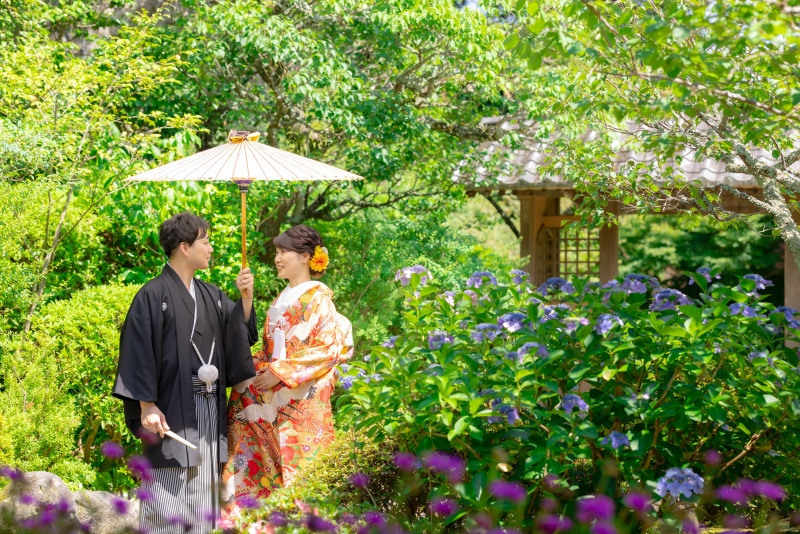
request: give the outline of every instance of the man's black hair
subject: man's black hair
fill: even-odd
[[[209,223],[202,218],[189,212],[183,212],[175,215],[160,225],[159,230],[159,243],[165,255],[169,258],[171,254],[181,243],[186,242],[190,247],[197,239],[207,237],[209,228]]]

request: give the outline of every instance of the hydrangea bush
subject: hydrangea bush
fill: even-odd
[[[344,370],[341,383],[347,389],[338,399],[339,421],[367,431],[376,441],[389,436],[403,449],[421,455],[426,451],[442,451],[463,459],[463,474],[430,478],[436,498],[453,498],[460,510],[452,520],[474,511],[508,501],[490,488],[499,480],[520,485],[533,503],[544,492],[549,477],[558,477],[579,494],[605,493],[617,502],[636,491],[659,503],[699,500],[705,479],[715,485],[730,485],[741,479],[762,480],[788,488],[785,511],[800,506],[800,473],[798,428],[800,381],[797,342],[800,331],[800,313],[763,302],[758,291],[770,283],[757,275],[743,277],[734,288],[718,283],[715,272],[704,268],[690,276],[703,292],[694,300],[651,277],[633,274],[602,285],[583,279],[554,278],[535,288],[526,273],[513,270],[506,286],[490,272],[476,272],[461,291],[443,291],[428,272],[418,266],[398,271],[397,279],[406,291],[405,330]],[[600,486],[597,482],[611,460],[618,471],[611,485]]]

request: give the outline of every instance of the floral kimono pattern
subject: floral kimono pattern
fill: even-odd
[[[252,379],[236,385],[232,390],[228,405],[229,459],[223,474],[227,493],[237,501],[244,497],[266,498],[275,487],[291,484],[302,468],[333,442],[334,432],[330,400],[335,382],[336,365],[351,358],[353,348],[351,323],[336,311],[331,299],[334,292],[320,283],[306,291],[276,321],[274,329],[284,331],[286,352],[285,358],[273,361],[274,333],[270,334],[268,317],[264,330],[263,348],[253,356],[257,372],[268,367],[282,382],[269,390],[260,391],[252,385]]]

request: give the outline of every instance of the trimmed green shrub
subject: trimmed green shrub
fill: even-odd
[[[114,284],[77,292],[69,299],[50,303],[40,308],[33,320],[31,330],[25,338],[20,335],[6,336],[2,341],[2,367],[3,389],[0,404],[7,418],[14,452],[12,462],[25,470],[44,469],[55,473],[72,484],[89,484],[100,490],[133,483],[113,461],[103,458],[98,447],[107,440],[119,441],[128,448],[139,447],[138,442],[126,429],[120,403],[110,395],[118,356],[119,331],[130,303],[139,287]]]

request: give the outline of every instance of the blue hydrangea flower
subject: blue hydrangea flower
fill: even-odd
[[[594,329],[596,333],[600,335],[604,335],[610,331],[615,325],[623,326],[624,324],[621,318],[614,314],[603,314],[598,317],[598,321]]]
[[[687,468],[682,469],[678,468],[669,468],[666,473],[665,476],[658,480],[655,492],[662,497],[669,495],[678,500],[682,494],[689,498],[693,493],[698,495],[703,492],[704,484],[704,480],[691,469]]]
[[[580,411],[588,411],[589,407],[587,403],[579,396],[575,394],[568,394],[563,397],[561,401],[560,406],[567,414],[571,414],[572,410],[577,408],[579,412]]]
[[[696,272],[704,276],[709,284],[712,280],[711,269],[707,267],[701,267],[696,270]],[[694,285],[694,280],[692,277],[689,281],[689,285]],[[718,274],[712,278],[716,279],[720,279],[722,277]]]
[[[779,306],[781,307],[777,307],[774,313],[783,313],[785,317],[788,322],[793,322],[795,317],[799,311],[791,307],[783,306]]]
[[[514,269],[509,272],[513,277],[513,282],[518,285],[522,284],[531,276],[526,272],[518,269]]]
[[[766,359],[769,366],[773,368],[773,358],[769,357],[767,353],[762,351],[753,351],[748,355],[748,359],[751,363],[756,359]]]
[[[503,405],[498,408],[499,413],[505,417],[508,425],[514,425],[520,418],[517,410],[514,406]]]
[[[509,352],[504,356],[509,359],[513,359],[518,365],[522,364],[524,360],[524,356],[515,351],[511,351],[513,352]]]
[[[688,305],[692,303],[690,299],[680,291],[672,289],[660,289],[654,296],[654,300],[650,307],[650,311],[655,311],[676,310],[676,304],[684,305]]]
[[[760,317],[760,315],[751,307],[742,303],[735,302],[730,304],[729,308],[731,312],[731,315],[737,315],[741,312],[742,316],[750,318]]]
[[[757,274],[747,274],[743,278],[756,282],[756,290],[762,290],[766,289],[766,287],[775,285],[769,280],[767,280]]]
[[[536,356],[543,358],[549,357],[549,352],[545,346],[537,342],[527,342],[521,346],[518,350],[520,356],[524,356],[528,354],[531,350],[536,349]]]
[[[385,348],[394,349],[396,345],[396,340],[400,337],[398,336],[391,336],[390,339],[382,343],[381,346]]]
[[[479,271],[474,273],[466,282],[467,287],[472,287],[477,288],[481,287],[484,282],[484,279],[487,278],[489,283],[495,286],[498,285],[496,277],[491,273],[487,271]]]
[[[628,436],[617,431],[612,431],[608,436],[603,439],[602,444],[606,445],[610,443],[612,448],[616,450],[618,448],[624,446],[630,447],[630,444]]]
[[[424,286],[427,282],[430,276],[430,274],[424,266],[420,265],[416,265],[411,267],[407,267],[400,269],[396,272],[395,281],[400,281],[402,286],[406,286],[410,284],[413,275],[416,274],[420,275],[420,285]]]
[[[340,384],[345,390],[349,390],[352,387],[355,377],[353,376],[346,375],[341,377]]]
[[[658,281],[654,278],[646,275],[638,274],[628,274],[622,284],[622,288],[627,294],[634,293],[646,294],[648,291],[648,285],[653,289],[657,289],[659,285]]]
[[[540,317],[539,323],[544,323],[550,320],[556,320],[560,318],[558,312],[561,307],[559,306],[543,306],[542,309],[543,315],[541,319]]]
[[[428,342],[430,350],[438,350],[446,343],[453,343],[454,339],[453,336],[446,332],[438,330],[434,330],[428,333]]]
[[[553,277],[544,282],[541,286],[538,287],[536,291],[542,295],[547,296],[550,290],[563,292],[572,295],[575,291],[571,283],[563,278],[557,277]]]
[[[382,376],[378,374],[371,374],[373,375],[368,375],[364,377],[364,382],[368,384],[372,381],[374,381],[378,382],[383,380]]]
[[[587,318],[579,317],[574,320],[569,320],[566,325],[567,332],[575,330],[580,326],[585,326],[590,324],[590,322]]]
[[[521,330],[525,326],[524,322],[527,318],[526,314],[517,312],[513,312],[501,316],[498,320],[498,325],[506,329],[512,333]]]
[[[501,329],[498,325],[490,323],[482,323],[477,325],[471,335],[472,339],[476,342],[481,342],[485,340],[494,341],[499,334]]]

